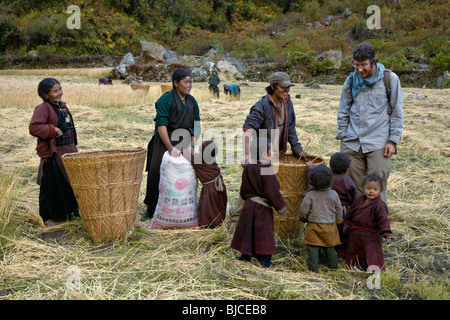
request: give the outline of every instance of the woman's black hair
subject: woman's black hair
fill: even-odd
[[[332,155],[330,159],[330,167],[334,174],[341,174],[346,173],[346,172],[350,165],[351,160],[350,160],[349,156],[345,153],[340,152]]]
[[[369,182],[378,182],[380,184],[381,190],[382,191],[384,190],[384,186],[383,179],[379,176],[375,174],[370,174],[366,176],[365,176],[363,180],[363,188],[365,184]]]
[[[250,148],[250,156],[252,161],[257,162],[261,162],[262,158],[265,152],[267,154],[271,148],[271,142],[269,139],[265,138],[254,138],[250,143],[249,150]]]
[[[44,101],[48,101],[47,95],[50,91],[52,87],[56,84],[60,84],[61,83],[57,80],[53,78],[45,78],[39,83],[38,88],[38,94],[43,100]]]
[[[332,178],[332,172],[330,168],[329,168],[325,165],[322,164],[317,166],[312,170],[310,177],[310,182],[314,189],[325,189],[330,187]]]
[[[203,141],[200,150],[199,150],[202,157],[203,162],[208,163],[206,164],[211,164],[215,162],[216,153],[218,152],[218,146],[213,141],[209,140],[205,141]]]
[[[182,80],[186,77],[188,76],[191,77],[191,73],[189,70],[185,69],[178,69],[174,71],[172,75],[172,84],[174,89],[175,87],[174,82],[176,81],[178,82]]]
[[[267,93],[267,94],[272,95],[273,95],[275,91],[278,86],[278,84],[276,83],[274,83],[270,85],[265,88],[265,89]]]

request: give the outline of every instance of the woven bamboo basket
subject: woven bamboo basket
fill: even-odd
[[[120,240],[134,225],[146,154],[146,150],[141,148],[134,150],[124,150],[120,149],[112,150],[69,153],[61,156],[80,209],[82,218],[85,224],[87,231],[94,243],[99,243],[105,241],[111,241]]]
[[[142,91],[144,93],[148,93],[150,88],[150,85],[140,84],[130,84],[130,88],[131,86],[132,90],[137,91]]]
[[[291,153],[280,156],[278,168],[276,175],[280,184],[280,190],[286,203],[288,210],[286,214],[281,218],[274,209],[274,230],[276,235],[284,239],[294,239],[299,237],[303,227],[303,223],[299,218],[299,212],[300,206],[308,188],[308,184],[306,170],[306,161],[295,158]],[[324,158],[308,155],[306,157],[308,161],[313,161],[315,167],[316,166],[324,163]]]
[[[168,85],[163,84],[159,85],[161,86],[162,95],[163,94],[170,91],[170,89],[171,91],[173,87],[172,85]]]

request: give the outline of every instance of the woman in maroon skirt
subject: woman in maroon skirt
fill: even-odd
[[[77,136],[72,116],[66,104],[61,99],[63,93],[61,85],[55,78],[46,78],[39,83],[38,88],[38,94],[44,101],[35,108],[29,127],[29,131],[31,135],[37,137],[37,154],[41,158],[39,168],[37,182],[40,186],[39,203],[39,213],[43,220],[46,226],[52,226],[63,220],[70,218],[70,213],[75,216],[79,216],[77,203],[63,164],[61,156],[67,153],[77,152]]]

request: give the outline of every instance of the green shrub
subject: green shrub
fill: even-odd
[[[319,20],[322,10],[321,12],[321,7],[318,1],[317,0],[313,0],[311,1],[306,3],[303,8],[302,12],[305,18],[308,22],[313,22]]]
[[[312,51],[310,51],[307,53],[296,51],[290,55],[289,60],[290,65],[302,65],[307,67],[311,67],[314,64],[315,60],[316,52]]]
[[[450,78],[447,78],[444,82],[442,87],[445,88],[450,88]]]
[[[314,61],[314,62],[313,66],[315,70],[315,72],[320,73],[321,73],[333,67],[334,67],[334,62],[329,58],[327,58],[322,61]]]
[[[430,65],[436,69],[443,71],[449,70],[450,64],[450,53],[445,53],[441,51],[434,57],[430,59]],[[449,51],[450,51],[450,50],[446,50]]]
[[[54,46],[50,45],[38,45],[35,50],[39,55],[40,56],[47,57],[45,56],[50,56],[54,54],[55,54],[55,50]]]
[[[423,50],[420,48],[408,46],[409,47],[406,47],[402,50],[406,58],[409,59],[414,56],[419,56],[424,54]]]
[[[388,55],[382,54],[378,55],[380,61],[385,67],[393,70],[399,72],[399,71],[403,71],[410,70],[415,68],[417,64],[407,59],[403,51],[398,51],[392,55]]]
[[[447,47],[448,45],[448,39],[445,37],[441,37],[429,36],[431,37],[426,37],[422,39],[422,43],[421,48],[426,55],[430,56],[434,56],[438,54],[441,50],[443,48]]]

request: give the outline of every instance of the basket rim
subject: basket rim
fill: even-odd
[[[146,149],[142,148],[137,148],[135,149],[100,149],[96,150],[80,151],[71,153],[67,153],[61,156],[64,159],[89,158],[95,157],[96,158],[109,158],[116,157],[121,155],[125,156],[135,154],[146,153]]]
[[[312,155],[306,154],[308,155],[305,155],[308,160],[316,160],[312,162],[316,165],[321,163],[325,161],[323,157],[319,156]],[[275,165],[282,166],[306,166],[306,163],[300,163],[302,162],[296,163],[285,163],[280,161]],[[288,157],[294,157],[293,154],[284,154],[280,156],[280,159],[287,156]]]

